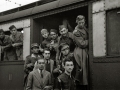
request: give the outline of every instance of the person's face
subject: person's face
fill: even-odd
[[[60,30],[60,34],[63,36],[66,36],[68,31],[68,29],[64,28]]]
[[[2,39],[6,36],[5,35],[2,31],[0,34],[0,39]]]
[[[69,51],[69,46],[68,45],[64,45],[61,49],[61,52],[63,55],[64,56],[68,55],[70,50]]]
[[[42,37],[44,38],[48,38],[49,33],[48,32],[44,32],[43,34],[42,32]]]
[[[43,54],[45,60],[46,59],[50,59],[50,51],[45,50]]]
[[[81,29],[82,28],[83,28],[85,24],[85,20],[83,19],[77,22],[77,23]]]
[[[50,32],[50,35],[53,40],[55,40],[56,39],[58,35],[54,32]]]
[[[18,29],[14,28],[11,30],[10,31],[12,35],[16,35],[17,31],[17,30]]]
[[[38,54],[39,50],[39,47],[33,47],[32,49],[32,53],[37,54]]]
[[[41,70],[43,70],[45,66],[45,62],[44,59],[40,59],[39,61],[38,59],[38,68]]]
[[[65,62],[64,68],[66,72],[67,71],[69,73],[71,73],[73,71],[74,65],[72,61],[69,61]]]

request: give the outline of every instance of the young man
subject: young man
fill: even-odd
[[[28,81],[27,85],[26,90],[52,90],[52,87],[51,76],[50,72],[46,71],[45,68],[45,63],[44,59],[40,59],[37,61],[37,65],[38,69],[31,72],[30,73],[28,77]]]
[[[34,67],[35,62],[40,58],[41,58],[43,57],[39,55],[39,45],[37,43],[33,43],[32,45],[31,43],[31,50],[32,54],[27,56],[25,61],[24,68],[25,75],[24,78],[24,85],[26,85],[28,74],[32,71],[34,71],[32,70],[37,68],[38,67]]]
[[[61,35],[58,39],[58,45],[60,45],[62,43],[67,43],[69,45],[70,51],[71,52],[73,52],[75,47],[75,45],[73,39],[71,39],[70,34],[73,34],[70,32],[68,32],[68,30],[64,25],[60,25],[59,27],[59,31]],[[59,55],[60,57],[60,53],[59,49],[58,49],[56,57],[56,61],[58,61],[60,59]]]
[[[74,51],[74,56],[77,62],[77,63],[81,70],[83,75],[81,76],[83,76],[81,80],[80,79],[80,77],[79,74],[77,78],[79,78],[78,80],[80,85],[82,85],[76,90],[79,90],[80,87],[85,87],[86,88],[86,87],[88,84],[88,57],[87,59],[88,55],[88,32],[85,25],[85,17],[82,15],[78,15],[76,19],[77,26],[76,26],[74,31],[73,32],[74,36],[78,39],[76,40],[82,40],[82,42],[78,43]],[[80,89],[82,90],[86,90],[86,89]]]
[[[48,49],[44,49],[43,54],[43,55],[45,62],[45,70],[46,70],[52,73],[54,68],[54,62],[51,58],[50,60],[50,50]]]
[[[43,38],[43,40],[40,47],[40,51],[43,52],[44,48],[49,48],[50,43],[50,39],[48,30],[46,29],[42,29],[41,32],[41,34]]]
[[[22,33],[17,31],[16,27],[13,25],[12,24],[9,28],[9,29],[11,33],[10,37],[12,41],[12,46],[15,47],[16,51],[18,61],[19,60],[23,60],[23,34]]]
[[[16,54],[14,48],[12,46],[12,42],[9,36],[7,34],[6,36],[3,30],[4,29],[0,29],[0,40],[1,54],[0,52],[1,56],[0,54],[1,58],[1,61],[4,61],[2,60],[7,61],[11,61],[16,60]]]
[[[51,52],[51,59],[55,60],[56,59],[56,55],[58,46],[58,34],[57,30],[53,29],[51,29],[50,32],[51,41],[50,42],[50,47],[49,48]],[[56,62],[55,61],[55,63],[56,63]]]
[[[58,84],[57,89],[54,90],[75,90],[75,85],[74,78],[71,74],[73,70],[74,66],[73,61],[69,58],[70,59],[65,59],[64,64],[63,62],[64,66],[64,70],[65,69],[64,73],[63,73],[59,76],[58,77]]]

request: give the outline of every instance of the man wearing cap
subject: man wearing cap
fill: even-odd
[[[24,80],[24,84],[26,84],[28,74],[32,71],[34,71],[32,70],[37,68],[38,67],[34,67],[35,62],[40,58],[41,58],[43,57],[39,55],[39,45],[37,43],[33,43],[32,45],[31,43],[31,52],[32,54],[27,56],[25,61],[24,68],[25,75]]]
[[[16,60],[16,54],[14,48],[12,46],[12,42],[9,36],[7,34],[6,36],[3,30],[4,29],[0,29],[0,41],[1,53],[0,51],[1,57],[1,61],[4,61],[2,60],[7,61],[11,61]]]
[[[12,24],[9,28],[9,29],[11,33],[10,37],[12,41],[12,46],[15,47],[16,51],[18,61],[19,60],[23,60],[23,34],[22,33],[17,31],[17,28],[13,25]]]

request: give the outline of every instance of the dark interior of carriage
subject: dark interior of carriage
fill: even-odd
[[[59,30],[58,27],[64,23],[68,27],[69,31],[73,31],[76,25],[77,25],[76,22],[76,17],[79,15],[84,15],[86,19],[86,25],[88,29],[88,7],[86,6],[87,7],[82,7],[77,9],[71,10],[56,14],[43,17],[39,18],[33,19],[33,28],[32,26],[33,34],[32,41],[30,42],[35,42],[39,43],[43,40],[42,39],[40,32],[41,29],[44,28],[48,29],[49,32],[51,30],[49,29],[54,29]]]

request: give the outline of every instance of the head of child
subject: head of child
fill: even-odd
[[[42,29],[41,32],[42,37],[45,39],[47,39],[49,35],[49,33],[47,29]]]
[[[59,32],[61,35],[62,36],[67,36],[68,30],[64,25],[60,25],[59,28]]]

